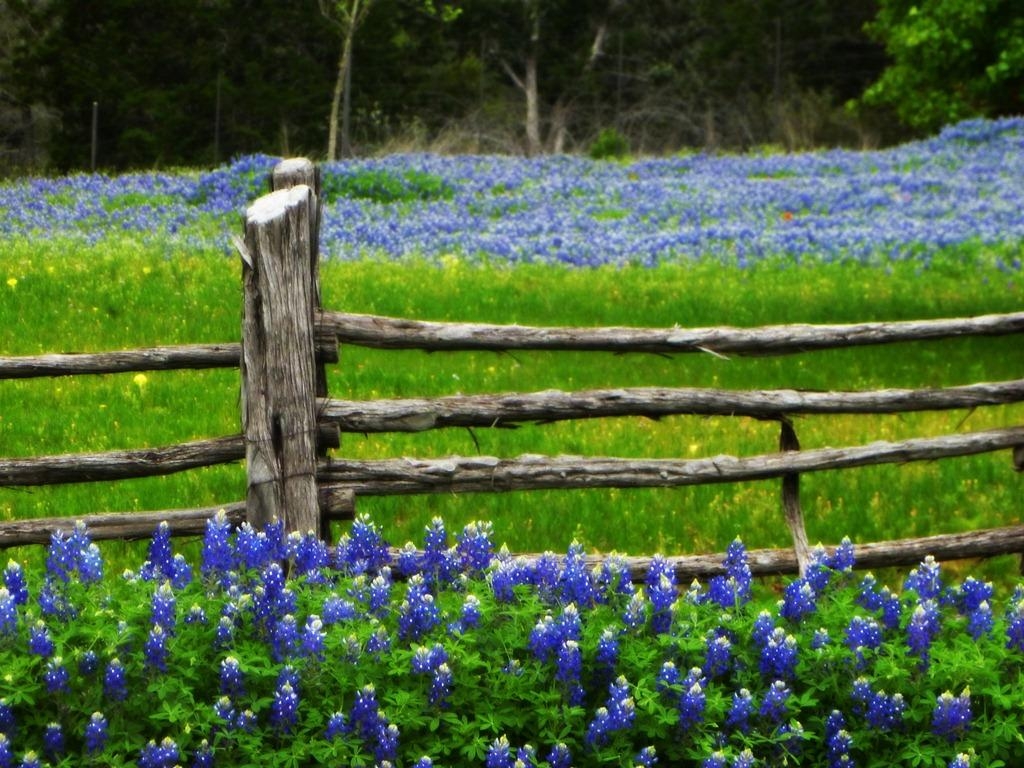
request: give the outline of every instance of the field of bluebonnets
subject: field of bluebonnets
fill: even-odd
[[[533,495],[515,500],[430,498],[371,504],[331,551],[312,539],[209,524],[203,541],[172,545],[161,528],[145,550],[109,543],[101,553],[84,528],[54,538],[47,551],[13,551],[0,588],[0,766],[228,766],[282,765],[511,766],[1013,766],[1024,762],[1024,593],[1007,574],[1016,563],[922,564],[909,574],[854,574],[850,545],[820,551],[808,575],[780,585],[751,583],[745,547],[786,545],[775,487],[661,494]],[[447,319],[579,325],[745,325],[948,316],[1020,309],[1024,194],[1024,120],[964,122],[929,140],[875,152],[679,156],[608,163],[568,157],[536,158],[403,156],[328,165],[324,170],[323,283],[327,307]],[[23,179],[0,185],[0,355],[231,339],[238,335],[238,263],[227,242],[276,159],[254,155],[215,170]],[[965,340],[905,350],[823,354],[805,362],[692,360],[413,355],[344,349],[330,392],[355,397],[641,384],[830,388],[935,385],[1018,378],[1024,354],[1015,340]],[[158,444],[237,431],[237,373],[198,372],[1,383],[0,454],[25,455]],[[860,541],[1020,522],[1019,485],[1004,456],[803,481],[810,536],[835,544],[843,532]],[[341,450],[357,456],[481,452],[594,452],[665,456],[768,452],[778,439],[773,426],[722,420],[679,421],[679,429],[615,419],[613,424],[518,430],[511,435],[432,436],[429,444],[346,436]],[[26,492],[0,488],[0,518],[177,507],[231,500],[243,494],[238,468],[220,468],[198,477]],[[1020,408],[980,413],[796,425],[805,447],[1017,424]],[[580,555],[590,551],[727,551],[722,574],[705,584],[680,584],[658,558],[642,584],[630,585],[618,560],[587,570]],[[519,550],[567,552],[531,562],[508,555],[501,542]],[[396,556],[384,544],[416,541]]]

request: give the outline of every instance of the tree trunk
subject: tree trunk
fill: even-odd
[[[532,157],[541,153],[541,147],[538,86],[537,81],[537,61],[536,52],[532,51],[525,63],[524,93],[526,100],[526,119],[525,123],[527,143],[527,154]]]
[[[339,114],[342,110],[343,98],[347,109],[349,98],[347,85],[350,81],[351,58],[355,27],[355,23],[350,23],[344,36],[342,49],[339,59],[337,75],[332,99],[332,103],[329,121],[329,132],[327,154],[327,161],[333,161],[337,159],[337,154],[339,119]],[[342,154],[346,154],[347,132],[347,125],[344,125],[342,135]]]

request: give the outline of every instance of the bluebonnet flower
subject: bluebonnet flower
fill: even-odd
[[[704,759],[701,764],[701,768],[728,768],[727,759],[724,753],[720,751],[716,751]]]
[[[1024,598],[1011,603],[1007,610],[1007,637],[1006,648],[1024,653]]]
[[[475,628],[479,625],[481,616],[480,611],[480,600],[473,594],[467,594],[464,599],[458,623],[458,631],[463,632],[468,629]]]
[[[60,656],[54,656],[48,660],[43,676],[44,682],[49,693],[60,694],[65,694],[70,692],[70,675]]]
[[[42,768],[42,764],[39,757],[35,751],[28,751],[23,756],[22,762],[20,763],[19,768]]]
[[[105,669],[103,686],[104,688],[104,696],[111,701],[123,701],[127,696],[127,691],[126,674],[125,669],[119,659],[114,658],[107,665]]]
[[[754,768],[756,761],[753,752],[749,749],[744,749],[738,754],[734,758],[731,768]]]
[[[578,643],[574,640],[567,640],[562,643],[557,652],[555,679],[561,684],[568,703],[572,706],[578,706],[583,703],[584,691],[580,683],[580,679],[582,668],[582,655]]]
[[[550,749],[545,758],[550,768],[572,768],[572,755],[567,745],[562,742],[558,742]]]
[[[245,688],[244,675],[240,666],[238,659],[232,656],[228,656],[222,660],[220,667],[219,684],[219,691],[224,695],[235,698],[240,697],[245,695]]]
[[[191,768],[214,768],[214,753],[208,741],[209,740],[203,739],[194,754]]]
[[[909,573],[904,582],[904,589],[916,591],[919,602],[929,600],[937,600],[943,592],[943,586],[940,573],[940,566],[930,554],[920,565]]]
[[[171,566],[171,572],[169,578],[174,589],[182,590],[192,582],[192,568],[182,554],[179,553],[174,555]]]
[[[756,618],[752,630],[752,639],[759,648],[763,648],[767,643],[769,638],[775,630],[775,624],[772,615],[767,611],[761,611]]]
[[[323,627],[323,623],[319,617],[315,615],[308,616],[302,632],[301,641],[301,655],[319,660],[323,660],[325,651],[324,644],[326,633]]]
[[[780,616],[796,623],[800,622],[807,616],[815,612],[817,608],[816,602],[818,598],[818,593],[810,581],[806,578],[800,578],[791,582],[785,587],[782,607],[780,609]]]
[[[382,618],[389,610],[392,587],[390,568],[385,566],[376,574],[370,583],[368,609],[371,614]]]
[[[978,640],[991,632],[994,626],[994,619],[991,608],[987,601],[982,601],[978,606],[968,614],[968,632],[974,640]]]
[[[321,571],[330,565],[330,556],[326,543],[311,531],[299,537],[294,547],[294,560],[295,576],[304,577],[308,580],[315,583],[324,583],[325,579]]]
[[[984,603],[991,601],[994,593],[992,582],[982,582],[969,575],[956,591],[955,596],[958,611],[962,614],[967,615],[977,610]]]
[[[225,510],[221,509],[206,522],[201,554],[200,572],[204,578],[221,580],[224,576],[234,568],[234,553],[230,539],[231,531],[231,525],[227,518]]]
[[[859,592],[854,601],[859,605],[869,610],[879,610],[882,606],[878,593],[876,589],[877,581],[873,573],[868,573],[863,576],[859,585]]]
[[[176,624],[176,601],[175,596],[168,581],[164,581],[155,589],[151,602],[151,624],[160,625],[167,634],[173,634]]]
[[[677,589],[675,571],[661,555],[655,555],[652,559],[645,583],[647,594],[653,611],[651,627],[656,634],[666,634],[671,627],[673,615],[673,607],[677,598]]]
[[[46,726],[43,736],[43,752],[47,759],[53,761],[58,761],[65,751],[65,740],[62,727],[59,723],[51,722]]]
[[[412,768],[433,768],[433,762],[429,756],[422,756],[413,764]]]
[[[143,647],[144,657],[144,662],[146,669],[163,673],[167,672],[167,634],[158,623],[151,628]]]
[[[634,763],[643,768],[653,768],[658,762],[656,750],[654,746],[646,746],[634,757]]]
[[[330,594],[325,599],[322,607],[321,614],[323,622],[329,626],[347,620],[356,618],[357,614],[356,606],[350,601],[345,600],[335,594]]]
[[[219,620],[217,629],[215,633],[214,644],[215,648],[221,650],[229,649],[233,646],[235,625],[234,621],[229,616],[222,616]]]
[[[10,636],[14,634],[17,626],[18,617],[16,601],[10,592],[5,586],[0,589],[0,636]]]
[[[703,667],[704,674],[711,679],[727,674],[732,666],[732,644],[727,635],[721,633],[709,632],[705,639],[705,659]]]
[[[642,591],[637,591],[632,595],[622,616],[622,620],[627,629],[633,630],[637,630],[644,626],[646,622],[650,605],[646,599]]]
[[[12,768],[14,759],[14,755],[9,738],[6,733],[0,732],[0,768]]]
[[[398,625],[399,637],[404,640],[416,641],[440,623],[440,614],[433,597],[429,592],[423,579],[418,575],[413,575],[409,580],[405,599],[400,607]]]
[[[971,701],[969,688],[964,688],[960,695],[955,697],[949,690],[938,696],[932,715],[932,732],[938,737],[947,739],[951,743],[963,737],[969,728],[972,720]]]
[[[606,704],[609,715],[609,728],[616,731],[629,729],[635,721],[635,703],[630,690],[630,685],[626,677],[621,675],[609,685],[609,693]]]
[[[426,528],[424,538],[424,550],[420,568],[426,582],[431,585],[444,585],[450,583],[455,577],[458,571],[459,562],[454,548],[449,549],[447,542],[447,532],[442,518],[435,516]]]
[[[965,753],[960,753],[950,761],[947,768],[970,768],[971,764],[971,758],[969,754]]]
[[[174,575],[174,557],[171,544],[170,527],[165,520],[159,524],[150,542],[147,560],[140,570],[140,575],[144,580],[171,579]]]
[[[13,735],[15,731],[16,722],[13,708],[6,698],[0,698],[0,733],[9,735]]]
[[[334,713],[329,717],[324,736],[326,740],[330,741],[348,734],[348,725],[345,718],[344,713],[339,711]]]
[[[827,628],[820,628],[814,631],[811,644],[811,650],[819,650],[828,646],[831,641]]]
[[[368,653],[379,655],[390,650],[391,646],[391,638],[386,628],[382,626],[377,628],[367,641],[366,649]]]
[[[360,514],[353,522],[350,533],[343,536],[336,549],[336,564],[339,569],[348,573],[376,572],[382,567],[389,564],[391,559],[387,543],[382,537],[376,526],[368,515]]]
[[[396,724],[388,723],[386,717],[381,715],[374,747],[374,756],[378,765],[396,760],[399,746],[399,730]]]
[[[299,641],[299,629],[295,623],[295,617],[290,612],[282,616],[280,621],[273,626],[273,640],[272,649],[274,662],[283,662],[294,655]]]
[[[486,768],[512,768],[513,761],[510,744],[506,736],[502,736],[494,740],[488,749],[486,760]]]
[[[596,602],[598,595],[592,574],[586,565],[583,547],[578,542],[574,541],[569,546],[562,570],[558,579],[558,588],[562,602],[587,607]]]
[[[619,636],[620,630],[613,626],[609,626],[604,629],[599,639],[596,652],[595,661],[601,670],[607,673],[612,673],[618,663],[620,646],[619,645]]]
[[[290,682],[285,681],[275,689],[271,708],[270,721],[273,727],[279,731],[286,734],[291,732],[297,721],[297,711],[299,703],[298,694]]]
[[[671,660],[663,663],[657,677],[656,684],[657,690],[661,692],[667,692],[680,683],[681,679],[680,673],[676,665]]]
[[[706,695],[704,689],[706,685],[706,681],[700,668],[693,668],[681,682],[682,690],[677,706],[678,712],[678,722],[681,729],[686,731],[703,720],[706,703]]]
[[[428,698],[430,705],[443,708],[448,706],[448,698],[451,692],[453,682],[453,678],[451,670],[447,663],[441,662],[433,672]]]
[[[493,531],[492,523],[488,522],[479,521],[468,523],[457,537],[456,550],[459,556],[462,571],[472,576],[481,574],[489,568],[493,555],[493,546],[491,538]]]
[[[224,721],[228,730],[234,730],[236,721],[236,710],[233,702],[230,696],[226,695],[222,695],[215,703],[213,708],[215,716]]]
[[[726,719],[725,728],[730,731],[737,731],[744,734],[748,733],[750,729],[749,719],[754,710],[753,697],[748,689],[743,688],[733,694],[731,704]]]
[[[787,713],[787,703],[791,693],[785,682],[781,680],[776,680],[771,684],[762,701],[759,711],[760,715],[775,723],[781,722]]]
[[[10,559],[4,572],[4,585],[9,592],[16,605],[24,605],[28,602],[29,594],[22,566],[16,560]]]
[[[759,664],[759,669],[763,677],[771,679],[777,679],[790,680],[794,678],[798,656],[798,648],[795,636],[788,634],[781,628],[775,628],[768,637],[761,650]]]
[[[883,689],[876,692],[871,688],[867,678],[857,678],[853,686],[852,697],[855,703],[854,711],[864,716],[870,727],[884,732],[888,731],[897,730],[902,726],[906,705],[902,695],[898,693],[888,696]]]
[[[853,544],[848,537],[844,537],[835,551],[826,561],[828,566],[835,571],[846,572],[851,571],[855,563],[855,556]]]
[[[165,737],[158,746],[153,739],[143,748],[138,761],[138,768],[173,768],[180,760],[180,751],[176,743],[169,737]]]
[[[78,664],[78,670],[80,675],[84,677],[89,677],[97,672],[99,663],[97,653],[92,650],[86,650],[80,656]]]
[[[630,597],[635,591],[628,563],[623,557],[613,553],[605,558],[598,569],[594,580],[595,592],[597,602],[606,603],[617,597]]]
[[[376,696],[375,687],[371,684],[366,684],[357,694],[350,715],[350,721],[353,727],[357,729],[363,739],[368,739],[374,736],[379,722],[379,706]]]
[[[724,563],[727,575],[713,577],[709,584],[708,598],[725,609],[730,609],[736,606],[745,604],[750,601],[751,593],[752,576],[749,566],[746,550],[741,540],[737,537],[727,548]]]
[[[48,580],[57,581],[67,583],[76,569],[77,563],[77,556],[73,549],[70,540],[62,530],[57,530],[52,533],[46,559],[46,576]]]
[[[826,719],[825,726],[825,741],[828,759],[829,759],[828,768],[852,768],[853,763],[850,753],[853,742],[852,737],[846,729],[846,723],[842,713],[834,709]]]
[[[940,622],[938,605],[934,599],[929,598],[918,604],[914,610],[907,628],[907,644],[912,654],[920,657],[919,665],[921,669],[927,669],[930,661],[930,647],[940,628]]]
[[[856,667],[860,670],[866,663],[864,652],[868,650],[877,650],[882,644],[882,629],[874,619],[854,615],[847,626],[845,645],[854,653],[856,660]]]

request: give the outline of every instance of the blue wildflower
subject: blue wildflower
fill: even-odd
[[[646,599],[642,591],[637,591],[630,598],[622,616],[622,620],[627,629],[636,631],[645,625],[650,605]]]
[[[950,691],[946,691],[937,698],[932,717],[932,731],[936,736],[946,739],[951,743],[963,737],[969,728],[972,720],[971,701],[969,688],[964,688],[960,695],[955,698]]]
[[[143,647],[144,657],[144,662],[146,669],[163,673],[167,672],[167,634],[161,625],[157,624],[151,628]]]
[[[169,581],[164,581],[155,589],[151,602],[151,624],[160,625],[167,634],[173,634],[176,624],[176,600]]]
[[[341,598],[335,594],[329,594],[324,601],[321,612],[322,619],[325,624],[329,626],[347,620],[354,619],[358,615],[355,604],[350,601]]]
[[[737,731],[744,734],[749,733],[750,729],[749,721],[754,709],[752,694],[748,689],[743,688],[733,694],[731,704],[725,722],[725,728],[729,731]]]
[[[441,662],[434,671],[428,696],[428,701],[431,706],[443,708],[448,706],[448,698],[450,695],[453,682],[453,675],[447,663]]]
[[[752,630],[752,639],[758,648],[763,648],[767,643],[769,638],[775,630],[774,620],[771,614],[767,611],[761,611],[756,618]]]
[[[65,752],[65,740],[62,727],[59,723],[51,722],[45,727],[43,737],[43,753],[48,760],[57,762]]]
[[[700,668],[693,668],[681,682],[682,690],[677,706],[678,714],[678,722],[681,729],[686,731],[703,720],[706,703],[706,696],[705,691],[706,681]]]
[[[586,565],[583,547],[578,542],[574,541],[569,546],[562,570],[558,579],[558,588],[561,599],[564,603],[571,603],[586,607],[595,603],[598,595],[591,572]]]
[[[1011,604],[1007,611],[1007,637],[1006,648],[1024,653],[1024,598]]]
[[[853,763],[850,753],[853,742],[852,737],[846,729],[846,723],[842,713],[834,709],[826,719],[825,726],[825,740],[827,755],[829,760],[828,768],[852,768]]]
[[[42,768],[42,764],[36,752],[32,751],[28,751],[23,756],[22,762],[20,763],[19,768]]]
[[[92,650],[86,650],[81,655],[78,665],[79,674],[84,677],[89,677],[97,672],[99,663],[97,653]]]
[[[775,723],[781,722],[787,713],[787,703],[791,693],[785,682],[781,680],[776,680],[771,684],[762,701],[759,711],[760,715]]]
[[[5,733],[0,732],[0,768],[12,768],[14,759],[14,755],[9,738]]]
[[[330,556],[326,543],[311,531],[299,536],[294,548],[294,572],[297,577],[304,577],[309,581],[315,583],[324,583],[324,577],[321,571],[330,565]]]
[[[920,565],[909,573],[904,582],[904,590],[914,590],[917,594],[919,602],[930,600],[937,600],[943,592],[943,586],[940,573],[940,566],[930,554]]]
[[[609,626],[604,629],[598,641],[595,660],[600,669],[606,673],[611,673],[615,670],[619,657],[619,635],[620,631],[615,627]]]
[[[493,555],[493,545],[491,539],[493,528],[490,522],[477,521],[467,524],[457,538],[456,550],[459,556],[462,571],[471,576],[481,574],[489,568]]]
[[[658,759],[655,747],[651,746],[646,746],[634,757],[634,763],[643,768],[653,768],[658,763]]]
[[[950,761],[947,768],[970,768],[971,764],[971,758],[969,754],[965,753],[960,753]]]
[[[856,657],[856,668],[861,669],[866,663],[864,653],[869,650],[873,651],[879,648],[882,642],[882,631],[880,625],[872,618],[866,618],[859,616],[854,616],[850,621],[847,627],[845,644]]]
[[[725,754],[720,751],[716,751],[704,759],[701,764],[701,768],[728,768],[727,760]]]
[[[399,637],[404,640],[417,641],[440,623],[440,612],[431,595],[423,578],[418,574],[409,578],[405,600],[400,606],[398,623]]]
[[[124,667],[118,658],[114,658],[107,665],[105,669],[103,686],[104,690],[104,695],[108,700],[116,702],[124,700],[127,696],[126,672]]]
[[[800,578],[791,582],[785,587],[783,601],[780,611],[780,615],[788,620],[797,623],[801,622],[805,617],[815,612],[817,608],[816,602],[818,598],[818,593],[807,578]]]
[[[486,768],[512,768],[513,764],[513,758],[511,752],[511,747],[506,736],[502,736],[494,740],[488,749],[486,760]]]
[[[86,726],[84,734],[84,741],[87,754],[91,756],[97,755],[105,750],[108,734],[108,722],[105,716],[100,712],[94,712]]]
[[[270,721],[272,726],[281,733],[289,734],[297,723],[297,711],[299,703],[298,694],[290,682],[286,681],[275,689],[271,708]]]
[[[15,633],[18,619],[17,604],[11,593],[5,586],[0,589],[0,636],[11,636]]]
[[[812,650],[819,650],[828,646],[831,641],[827,628],[818,628],[814,633],[812,638],[811,647]]]
[[[671,627],[673,616],[673,610],[677,597],[677,588],[675,571],[661,555],[655,555],[652,559],[645,583],[647,594],[653,612],[651,625],[653,631],[657,634],[667,633]]]
[[[987,601],[982,601],[978,606],[968,614],[968,632],[974,640],[978,640],[991,632],[994,626],[994,619],[991,608]]]
[[[717,677],[726,675],[732,667],[732,644],[727,635],[721,633],[709,632],[705,640],[705,659],[703,667],[704,674],[709,678],[713,679]]]
[[[768,637],[761,650],[759,664],[760,673],[766,678],[775,679],[792,680],[795,676],[796,666],[798,658],[798,648],[795,636],[788,634],[781,628],[775,628]]]
[[[70,692],[70,675],[60,656],[54,656],[48,660],[43,676],[44,682],[49,693],[58,694],[66,694]]]
[[[907,644],[912,654],[920,657],[919,665],[922,670],[927,669],[930,659],[930,647],[940,628],[939,610],[935,599],[929,598],[924,600],[915,608],[907,628]]]
[[[753,752],[749,749],[744,749],[738,754],[734,758],[731,768],[754,768],[756,761]]]
[[[372,615],[383,618],[389,611],[392,587],[391,572],[389,567],[383,566],[370,582],[368,609]]]
[[[201,557],[200,571],[204,578],[221,580],[234,566],[234,554],[230,540],[231,528],[225,510],[221,509],[212,517],[207,520],[205,528]]]
[[[557,652],[555,678],[561,685],[569,704],[573,706],[582,705],[584,693],[579,681],[582,669],[582,655],[578,643],[574,640],[567,640],[562,643]]]
[[[390,563],[391,558],[387,542],[383,539],[375,524],[366,513],[357,516],[352,525],[350,533],[343,536],[336,549],[336,565],[340,570],[354,574],[377,571],[382,567]]]
[[[245,695],[245,690],[244,675],[239,663],[238,659],[232,656],[228,656],[222,660],[220,667],[219,686],[220,693],[230,697],[237,698]]]
[[[9,592],[16,605],[24,605],[28,602],[29,594],[22,566],[16,560],[10,559],[4,572],[4,585]]]
[[[329,718],[325,731],[324,738],[329,741],[345,736],[348,732],[348,726],[343,712],[335,712]]]
[[[158,526],[152,537],[149,547],[147,560],[143,565],[140,571],[140,575],[144,580],[169,579],[173,577],[174,573],[173,554],[171,542],[171,531],[167,522],[163,521]]]
[[[214,752],[207,739],[203,739],[194,754],[191,768],[214,768]]]
[[[170,737],[165,737],[159,745],[152,740],[143,748],[138,761],[138,768],[174,768],[180,760],[180,751],[177,745]]]
[[[851,541],[848,537],[844,537],[835,551],[826,561],[828,566],[836,571],[845,572],[851,571],[855,563],[855,558],[854,547]]]

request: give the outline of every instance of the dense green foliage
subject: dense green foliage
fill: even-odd
[[[870,34],[884,44],[891,61],[879,80],[867,89],[863,103],[891,105],[904,123],[919,129],[930,130],[976,115],[1016,114],[1024,108],[1024,93],[1020,87],[1024,76],[1024,15],[1015,0],[979,2],[972,0],[932,0],[920,3],[909,0],[881,0],[877,18],[867,27]]]

